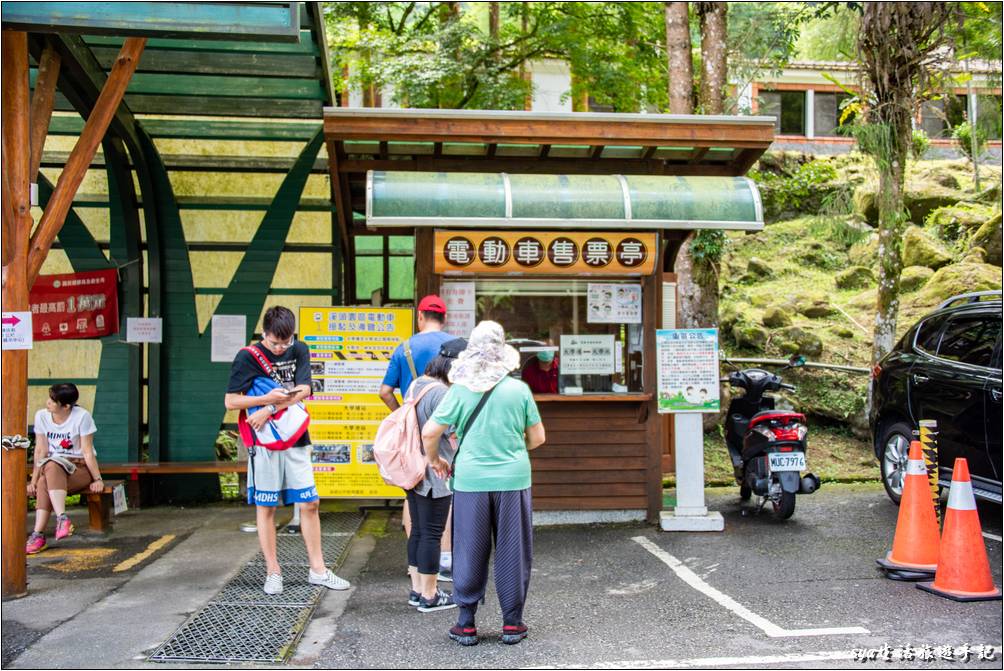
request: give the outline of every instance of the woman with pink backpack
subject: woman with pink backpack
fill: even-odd
[[[453,498],[447,480],[438,476],[430,467],[426,466],[425,475],[413,488],[406,490],[407,502],[412,522],[407,548],[411,589],[408,603],[421,612],[432,612],[456,607],[451,595],[438,588],[437,580],[440,567],[440,546]],[[447,377],[454,359],[467,347],[467,340],[458,337],[441,345],[437,356],[430,361],[423,374],[410,385],[407,396],[414,399],[421,396],[415,408],[419,427],[424,426],[447,393],[449,381]],[[452,437],[444,434],[439,442],[439,455],[448,463],[452,463],[455,450]]]

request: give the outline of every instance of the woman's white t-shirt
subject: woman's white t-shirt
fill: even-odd
[[[34,430],[36,434],[44,434],[48,442],[49,456],[59,456],[80,459],[84,456],[81,447],[81,437],[95,433],[97,430],[90,412],[78,406],[74,406],[65,422],[58,425],[53,419],[51,412],[46,409],[39,410],[36,414],[34,422]]]

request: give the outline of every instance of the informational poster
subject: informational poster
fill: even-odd
[[[130,343],[162,343],[163,323],[162,318],[126,318],[126,341]]]
[[[676,413],[697,412],[718,413],[720,408],[719,364],[718,351],[718,329],[674,329],[656,331],[658,374],[658,412],[663,413]]]
[[[29,350],[33,348],[32,313],[27,311],[19,311],[15,312],[2,312],[2,350]]]
[[[231,363],[241,349],[247,345],[246,321],[246,315],[213,315],[211,322],[211,361]]]
[[[642,318],[641,284],[632,284],[589,283],[587,287],[587,323],[641,324]]]
[[[440,291],[440,296],[444,301],[447,309],[446,322],[444,328],[446,332],[457,337],[468,338],[476,323],[475,313],[476,305],[475,282],[443,282]]]
[[[164,343],[164,319],[158,316],[128,316],[126,319],[126,343]]]
[[[310,350],[313,395],[305,403],[311,417],[312,460],[317,488],[321,497],[393,499],[405,497],[402,489],[384,484],[379,474],[372,448],[379,424],[390,412],[377,395],[393,351],[405,339],[412,335],[413,311],[409,309],[354,307],[302,307],[299,314],[300,338]]]
[[[436,273],[449,274],[469,273],[519,275],[650,275],[654,270],[658,253],[657,234],[644,232],[617,233],[613,232],[531,231],[437,230],[434,235],[434,269]]]
[[[32,316],[34,340],[80,339],[100,337],[116,333],[119,327],[117,270],[113,268],[95,271],[50,275],[40,275],[31,289],[29,299]]]
[[[615,336],[611,335],[562,335],[560,339],[560,374],[565,375],[588,374],[611,375],[615,373],[615,358],[614,354]]]

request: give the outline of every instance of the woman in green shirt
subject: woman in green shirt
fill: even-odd
[[[454,600],[459,609],[458,622],[450,631],[450,637],[463,645],[475,645],[478,641],[475,620],[477,605],[484,595],[488,577],[488,563],[494,539],[496,589],[503,614],[503,643],[516,644],[528,635],[522,616],[529,582],[532,559],[531,472],[528,452],[544,443],[545,431],[528,385],[508,375],[519,366],[519,354],[504,342],[504,331],[499,323],[484,320],[473,330],[468,346],[451,368],[449,379],[453,384],[423,428],[423,442],[430,467],[443,477],[451,470],[438,453],[439,438],[449,426],[455,426],[460,447],[454,459],[452,485],[454,493],[453,550]],[[479,413],[470,421],[483,398],[487,396]]]

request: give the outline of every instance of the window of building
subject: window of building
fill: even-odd
[[[979,95],[977,98],[977,125],[985,130],[989,140],[1002,140],[1002,97],[998,95]]]
[[[951,129],[968,118],[966,95],[949,95],[942,99],[923,102],[921,109],[921,121],[920,126],[930,138],[951,138]]]
[[[581,388],[583,394],[643,392],[643,340],[641,323],[598,323],[595,299],[591,313],[587,281],[572,279],[498,279],[480,278],[475,281],[477,321],[488,319],[499,322],[505,329],[508,341],[521,352],[519,375],[529,367],[539,365],[535,348],[557,347],[558,393],[567,393]],[[619,301],[641,305],[641,289],[636,280],[603,280],[609,289],[611,304]],[[568,336],[590,336],[576,343]],[[526,373],[527,381],[533,373]]]
[[[410,236],[388,236],[367,235],[355,237],[356,301],[369,303],[375,291],[380,290],[383,303],[394,302],[411,302],[414,298],[414,238]]]
[[[760,94],[760,114],[767,116],[774,116],[776,120],[775,129],[779,134],[794,135],[805,135],[805,100],[806,96],[804,91],[781,91],[779,92],[765,92]]]
[[[854,115],[850,114],[841,126],[840,119],[844,112],[844,106],[853,97],[845,93],[837,93],[815,92],[814,97],[814,107],[813,111],[815,136],[841,136],[846,134],[845,130],[853,121]]]

